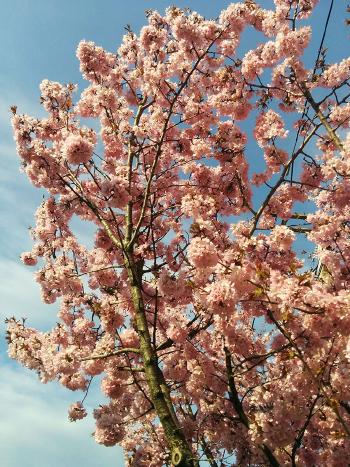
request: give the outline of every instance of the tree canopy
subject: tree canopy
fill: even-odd
[[[109,400],[94,410],[96,442],[109,446],[121,444],[130,466],[302,466],[321,465],[346,467],[350,456],[350,375],[349,370],[350,292],[350,132],[350,58],[329,64],[322,37],[316,60],[310,69],[302,58],[310,40],[311,28],[303,23],[311,14],[318,0],[275,0],[275,10],[265,10],[252,0],[229,5],[216,20],[207,20],[195,12],[170,6],[163,16],[155,11],[147,11],[148,24],[137,35],[129,28],[117,53],[108,52],[91,42],[81,41],[77,50],[81,72],[90,85],[76,98],[76,86],[44,80],[40,85],[41,101],[48,115],[40,120],[13,110],[14,134],[22,166],[34,186],[44,188],[49,194],[37,210],[33,250],[22,254],[23,263],[37,267],[36,280],[41,284],[43,302],[59,304],[58,323],[51,331],[41,332],[14,318],[8,320],[9,356],[37,372],[43,383],[55,380],[69,389],[87,392],[94,377],[101,377],[101,390]],[[261,33],[261,43],[241,56],[239,47],[242,32],[248,27]],[[76,217],[95,228],[90,246],[83,243],[71,225]],[[73,422],[87,415],[82,398],[69,408],[69,417]]]

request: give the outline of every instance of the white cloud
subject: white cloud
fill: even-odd
[[[56,319],[58,304],[50,305],[44,304],[41,300],[40,291],[40,287],[35,281],[33,273],[34,269],[24,265],[21,263],[8,260],[3,260],[0,264],[0,311],[1,327],[3,322],[4,318],[14,316],[18,318],[28,318],[28,325],[32,327],[38,327],[43,330],[47,329],[55,324],[57,320]]]
[[[124,466],[121,448],[108,448],[97,445],[90,434],[95,430],[91,409],[104,402],[98,386],[92,386],[86,401],[90,410],[88,418],[76,423],[70,423],[67,418],[67,409],[70,404],[82,398],[82,392],[74,393],[56,383],[42,384],[35,373],[23,368],[5,356],[6,349],[2,337],[0,345],[0,350],[3,357],[0,361],[0,437],[1,467],[72,467],[80,464],[86,467],[97,467],[105,465],[119,467]],[[1,334],[4,334],[4,318],[15,315],[17,318],[28,317],[27,325],[44,330],[49,329],[56,321],[58,304],[46,305],[40,301],[40,288],[33,278],[33,268],[29,268],[18,262],[4,260],[0,265],[0,324]]]
[[[67,416],[67,408],[73,402],[82,398],[82,392],[74,393],[56,383],[42,384],[38,379],[36,374],[20,366],[7,358],[4,337],[5,328],[4,319],[11,316],[27,318],[27,325],[42,330],[48,330],[56,323],[58,304],[48,305],[41,302],[40,289],[33,275],[35,268],[28,268],[19,261],[18,256],[24,250],[30,250],[32,244],[27,227],[35,224],[34,213],[42,198],[42,190],[31,187],[25,175],[19,173],[20,160],[17,156],[10,123],[11,114],[8,107],[18,104],[18,112],[40,117],[45,114],[39,103],[39,90],[36,96],[37,100],[31,100],[22,95],[21,90],[11,86],[0,96],[0,193],[1,205],[0,228],[2,235],[0,250],[0,383],[0,467],[73,467],[80,465],[87,467],[98,467],[103,466],[120,467],[124,465],[121,448],[108,448],[97,445],[91,435],[94,430],[94,421],[91,413],[93,408],[104,402],[98,386],[89,391],[87,402],[90,413],[86,419],[75,423],[69,423]],[[90,246],[94,228],[88,229],[86,224],[75,219],[73,223],[80,240]]]
[[[124,466],[121,448],[116,447],[108,448],[97,445],[91,435],[94,429],[92,416],[75,423],[70,423],[67,418],[67,407],[81,396],[77,394],[70,393],[54,384],[43,385],[37,379],[35,375],[24,369],[10,366],[6,364],[1,366],[0,393],[0,435],[1,467],[73,467],[80,464],[86,467],[112,466],[119,467]]]

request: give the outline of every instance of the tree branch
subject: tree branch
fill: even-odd
[[[110,357],[119,355],[125,353],[131,353],[140,354],[140,349],[136,348],[126,348],[122,349],[119,349],[112,352],[106,353],[107,354],[94,355],[80,359],[80,361],[84,361],[102,359],[108,358]]]

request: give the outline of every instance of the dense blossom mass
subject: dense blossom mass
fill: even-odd
[[[88,415],[83,403],[91,383],[101,380],[101,391],[108,400],[94,410],[96,441],[107,446],[122,445],[129,466],[321,466],[348,467],[350,455],[350,291],[350,132],[350,104],[349,100],[350,58],[329,65],[323,48],[312,67],[307,69],[302,57],[312,35],[307,22],[318,0],[275,0],[275,10],[265,10],[253,1],[230,4],[216,20],[206,20],[197,13],[170,6],[163,16],[155,11],[147,11],[148,23],[138,35],[129,30],[116,54],[108,52],[91,42],[81,41],[77,50],[81,73],[90,85],[76,98],[76,87],[46,80],[40,85],[42,105],[48,113],[41,119],[15,113],[12,120],[17,148],[25,172],[35,186],[46,189],[48,195],[36,212],[33,250],[22,254],[24,264],[35,267],[44,303],[58,303],[58,325],[44,333],[15,318],[8,320],[9,356],[38,373],[42,382],[57,380],[72,391],[82,391],[69,409],[69,419],[75,421]],[[237,53],[241,34],[247,28],[259,31],[262,40],[253,50]],[[90,246],[83,243],[71,225],[75,218],[94,226],[95,233]],[[89,127],[91,117],[100,123],[99,131]]]

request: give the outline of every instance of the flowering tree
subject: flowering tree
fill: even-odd
[[[101,374],[101,389],[110,402],[95,409],[96,441],[110,447],[118,443],[124,448],[129,466],[263,465],[347,466],[350,453],[350,382],[347,349],[350,326],[350,245],[349,236],[350,202],[350,135],[341,130],[350,125],[350,57],[329,66],[321,46],[314,69],[307,69],[301,58],[312,33],[303,23],[318,0],[275,0],[275,11],[264,10],[252,1],[232,4],[214,21],[171,6],[164,15],[148,11],[148,23],[138,36],[128,30],[117,53],[109,53],[91,42],[80,42],[77,53],[83,75],[90,83],[75,104],[72,96],[75,87],[45,80],[41,84],[41,102],[49,115],[40,120],[14,112],[13,125],[18,152],[25,172],[35,186],[45,188],[50,195],[37,210],[33,250],[21,256],[26,265],[41,265],[36,274],[46,304],[59,300],[59,322],[50,332],[40,332],[15,319],[8,320],[9,355],[38,373],[42,382],[57,380],[69,389],[87,391],[93,378]],[[236,52],[243,29],[250,25],[265,36],[265,41],[239,59]],[[83,244],[71,229],[71,220],[76,216],[96,228],[92,248]],[[305,255],[295,253],[302,237],[305,250],[321,261],[316,273]],[[68,409],[71,421],[87,416],[81,400]],[[243,121],[249,118],[256,144],[253,155],[246,148],[250,129]],[[100,119],[99,133],[88,127],[86,118]],[[260,164],[265,159],[265,169],[252,173]]]

